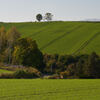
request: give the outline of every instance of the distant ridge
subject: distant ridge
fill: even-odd
[[[86,19],[81,21],[85,21],[96,22],[100,22],[100,19],[99,19],[93,18],[95,19]]]

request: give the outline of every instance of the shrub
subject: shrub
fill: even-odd
[[[14,75],[15,78],[24,78],[28,75],[27,74],[24,70],[19,70],[15,72]]]
[[[67,71],[63,72],[60,73],[60,78],[63,79],[64,79],[68,78],[69,74],[69,72]]]
[[[41,77],[34,72],[29,71],[31,70],[19,70],[14,73],[14,78],[19,78],[17,79],[26,78],[28,79],[29,78],[37,78]]]
[[[0,74],[0,79],[10,79],[14,78],[13,73],[2,73],[4,74]]]
[[[43,77],[46,79],[60,79],[60,76],[56,74],[55,75],[47,76]]]
[[[42,73],[38,70],[34,68],[30,67],[25,69],[27,70],[26,71],[29,73],[34,73],[36,76],[41,77],[42,75]]]

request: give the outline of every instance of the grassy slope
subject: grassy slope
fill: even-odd
[[[69,80],[43,80],[37,79],[33,80],[27,79],[18,80],[16,79],[8,80],[2,79],[4,80],[0,80],[0,100],[100,100],[100,80]]]
[[[5,69],[0,69],[0,74],[5,73],[12,73],[12,71],[4,70]]]
[[[100,54],[100,32],[100,23],[96,23],[80,22],[53,22],[37,23],[33,23],[29,22],[31,23],[7,23],[1,24],[0,22],[0,26],[5,26],[7,29],[11,27],[12,26],[16,26],[18,30],[19,30],[23,37],[31,37],[35,40],[36,40],[38,44],[40,49],[45,53],[50,53],[55,54],[53,53],[65,54],[82,53],[90,53],[94,51]]]

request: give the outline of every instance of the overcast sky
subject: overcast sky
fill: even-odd
[[[25,21],[35,21],[35,18],[36,14],[40,13],[44,15],[46,12],[50,12],[54,15],[54,19],[52,20],[77,20],[92,19],[97,18],[95,19],[100,19],[100,0],[0,0],[0,21],[10,22]]]

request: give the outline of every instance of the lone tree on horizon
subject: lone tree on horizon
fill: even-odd
[[[40,22],[43,18],[42,14],[37,14],[36,17],[36,19]]]
[[[52,17],[53,17],[52,13],[46,13],[44,17],[44,19],[48,21],[52,21]]]

